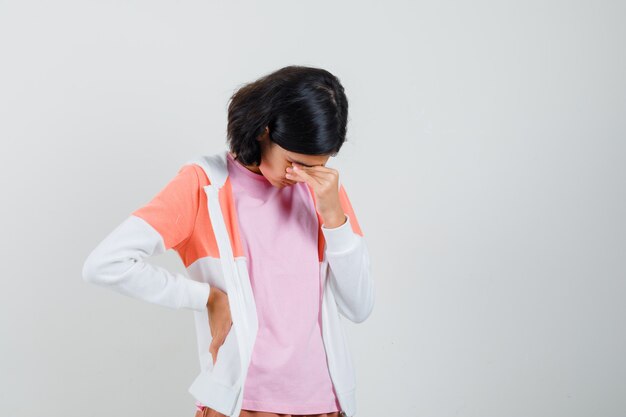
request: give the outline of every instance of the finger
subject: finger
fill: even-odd
[[[301,179],[306,182],[313,186],[316,184],[323,184],[324,181],[326,181],[328,175],[333,175],[328,173],[313,169],[315,167],[303,167],[297,164],[293,164],[293,168],[291,173],[295,175],[294,179]]]
[[[307,182],[313,186],[330,184],[336,181],[336,176],[331,172],[313,171],[309,171],[305,172],[302,170],[292,170],[290,173],[286,174],[286,178],[289,179],[301,182]]]
[[[287,179],[299,182],[306,182],[306,180],[303,176],[299,175],[300,173],[291,169],[285,174],[285,178],[287,178]]]
[[[226,320],[228,324],[221,324],[225,322],[220,320],[220,325],[216,324],[215,329],[212,336],[211,346],[215,345],[220,346],[224,343],[230,332],[232,327],[232,319],[228,318]]]
[[[300,169],[294,169],[291,174],[285,176],[289,179],[292,179],[301,182],[305,182],[310,185],[313,186],[317,185],[320,182],[315,177]]]
[[[213,339],[209,348],[209,351],[213,358],[214,364],[217,359],[217,356],[220,348],[223,344],[223,341],[218,341],[220,340]]]
[[[213,364],[214,365],[216,361],[217,357],[217,349],[211,348],[213,349],[209,349],[209,353],[210,353],[212,358]]]
[[[339,174],[337,170],[321,166],[305,167],[296,163],[292,163],[293,167],[291,171],[294,172],[304,172],[313,177],[321,178],[332,181],[338,178]]]

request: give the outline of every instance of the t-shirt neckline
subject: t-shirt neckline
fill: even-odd
[[[233,157],[231,153],[227,151],[227,157],[238,170],[248,177],[258,181],[265,182],[269,183],[269,182],[264,175],[253,172],[247,168]]]

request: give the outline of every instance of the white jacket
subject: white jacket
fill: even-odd
[[[209,156],[202,156],[184,163],[183,168],[191,164],[207,177],[206,185],[198,182],[206,199],[200,206],[208,210],[196,215],[205,217],[213,232],[201,255],[186,265],[188,277],[145,262],[146,257],[167,251],[163,235],[142,217],[132,214],[111,232],[87,257],[82,272],[84,280],[108,287],[122,294],[170,308],[187,308],[194,312],[200,364],[200,372],[189,388],[189,392],[201,403],[225,415],[237,417],[241,411],[244,384],[258,328],[256,305],[249,278],[246,258],[237,248],[241,247],[238,231],[228,215],[235,207],[229,182],[226,157],[228,150]],[[374,283],[370,275],[370,261],[367,246],[343,186],[339,184],[341,201],[347,220],[343,225],[330,229],[324,227],[320,218],[320,273],[323,284],[322,311],[322,334],[330,376],[344,416],[351,417],[356,413],[356,380],[355,371],[341,320],[342,316],[357,324],[363,321],[371,314],[374,303]],[[233,323],[214,364],[208,349],[212,339],[208,320],[207,303],[211,284],[227,292]],[[206,240],[209,233],[202,231],[183,242],[187,251],[197,235]],[[309,187],[314,204],[315,200],[313,190]],[[193,248],[195,253],[202,249]]]

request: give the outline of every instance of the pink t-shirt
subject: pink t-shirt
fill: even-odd
[[[319,272],[318,245],[318,220],[310,193],[305,183],[300,182],[280,189],[275,187],[262,175],[250,171],[228,153],[227,164],[239,222],[241,238],[248,261],[248,269],[258,314],[259,327],[245,384],[242,409],[289,414],[313,414],[340,411],[340,407],[329,374],[321,332],[321,315],[322,285]]]

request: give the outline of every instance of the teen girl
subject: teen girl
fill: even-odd
[[[228,111],[227,186],[234,205],[235,237],[240,240],[258,317],[258,328],[238,408],[225,400],[229,392],[202,393],[214,407],[196,400],[196,417],[223,416],[232,411],[243,417],[310,416],[325,417],[355,414],[353,371],[350,357],[334,352],[342,336],[322,327],[323,316],[328,317],[328,327],[337,329],[338,312],[355,322],[362,322],[372,312],[374,290],[369,271],[369,257],[358,221],[336,170],[327,166],[328,158],[338,153],[346,137],[348,103],[340,80],[324,69],[290,65],[242,87],[232,96]],[[207,217],[203,189],[212,182],[197,164],[185,164],[174,178],[147,204],[136,210],[89,255],[83,270],[85,280],[104,285],[130,296],[173,308],[190,308],[205,317],[198,331],[201,365],[207,366],[205,329],[207,313],[211,337],[209,351],[213,366],[217,366],[220,348],[230,341],[232,319],[228,296],[223,285],[214,278],[221,274],[219,264],[201,263],[216,259],[215,242],[210,239],[214,231]],[[177,250],[191,275],[200,279],[191,279],[143,262],[144,257],[170,249]],[[325,276],[334,297],[331,314],[322,309],[325,284],[320,276]],[[328,275],[320,275],[321,248],[330,266]]]

